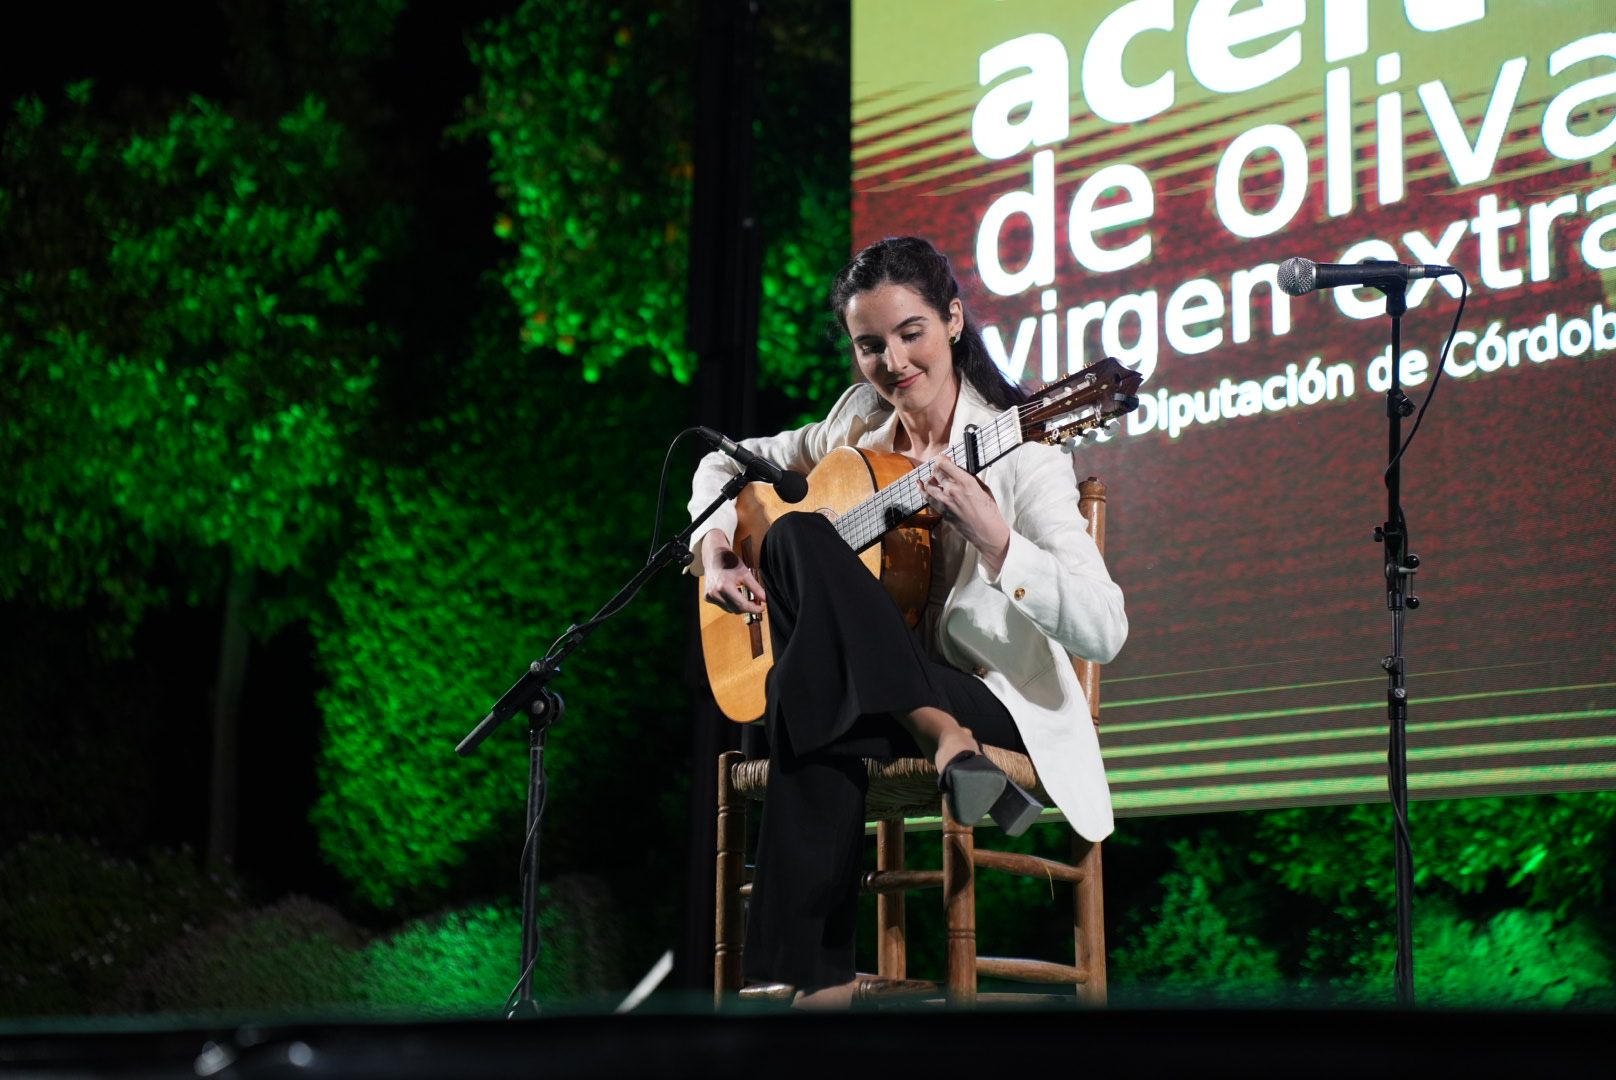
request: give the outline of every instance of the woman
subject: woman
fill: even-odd
[[[1109,796],[1087,705],[1065,653],[1109,663],[1127,635],[1122,599],[1078,513],[1074,471],[1061,450],[1026,444],[975,478],[940,455],[973,423],[983,427],[1024,397],[992,365],[976,325],[967,317],[947,259],[924,239],[890,238],[865,247],[838,275],[829,297],[862,376],[818,423],[770,438],[746,440],[747,448],[788,468],[806,472],[834,447],[852,445],[903,454],[915,463],[936,461],[925,495],[942,520],[933,537],[933,587],[925,617],[912,633],[892,601],[820,514],[795,512],[776,521],[765,538],[756,575],[732,552],[735,512],[726,505],[696,547],[709,601],[733,613],[760,613],[768,603],[775,661],[767,683],[771,763],[744,952],[747,981],[793,984],[801,1006],[844,1006],[852,998],[854,921],[862,846],[866,759],[926,755],[936,763],[952,814],[968,825],[988,815],[1019,832],[1038,807],[978,751],[980,742],[1030,754],[1046,789],[1080,834],[1099,841],[1112,829]],[[715,453],[702,460],[695,479],[692,514],[709,504],[737,466]]]

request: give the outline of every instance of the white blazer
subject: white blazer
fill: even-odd
[[[982,473],[1011,529],[1009,549],[998,577],[990,577],[970,544],[942,609],[938,633],[944,660],[962,670],[975,673],[1006,706],[1018,728],[1043,785],[1074,828],[1087,839],[1100,841],[1113,830],[1112,808],[1098,741],[1085,697],[1066,653],[1105,664],[1118,653],[1128,633],[1123,599],[1079,513],[1075,476],[1069,456],[1058,448],[1026,443]],[[899,429],[895,410],[867,383],[858,383],[844,393],[824,420],[773,437],[742,440],[748,449],[787,468],[806,472],[835,447],[848,445],[891,452]],[[740,466],[716,451],[702,459],[694,476],[691,517],[709,505]],[[951,445],[963,442],[965,425],[987,426],[999,413],[962,380],[950,438]],[[725,504],[706,523],[732,539],[737,520],[732,504]],[[692,573],[702,566],[699,540]]]

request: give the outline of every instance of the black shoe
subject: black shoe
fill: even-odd
[[[994,802],[989,812],[994,822],[1009,836],[1018,836],[1025,832],[1038,818],[1044,808],[1037,800],[1013,781],[1006,778],[1005,787],[1000,797]]]
[[[959,753],[944,766],[937,785],[947,801],[949,812],[960,825],[973,826],[990,813],[1012,785],[1002,770],[984,755],[970,749]]]

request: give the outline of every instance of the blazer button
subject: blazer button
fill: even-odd
[[[978,665],[973,669],[973,673],[979,678],[984,678],[989,674],[989,670],[986,666]]]
[[[1024,598],[1026,590],[1024,588],[1018,587],[1013,591],[1013,599],[1020,600]]]

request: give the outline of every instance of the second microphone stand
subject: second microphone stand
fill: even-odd
[[[1401,318],[1407,309],[1405,282],[1386,282],[1373,285],[1386,296],[1386,310],[1391,322],[1390,383],[1385,400],[1388,423],[1388,465],[1383,476],[1387,493],[1387,519],[1374,530],[1375,540],[1383,545],[1386,604],[1392,615],[1392,651],[1380,662],[1388,677],[1388,784],[1393,816],[1397,937],[1394,978],[1397,1003],[1406,1007],[1415,1004],[1412,933],[1413,860],[1408,814],[1406,727],[1408,698],[1403,650],[1406,611],[1419,607],[1419,598],[1412,593],[1412,577],[1421,561],[1410,551],[1406,519],[1401,508],[1401,421],[1412,414],[1415,406],[1401,388]]]

